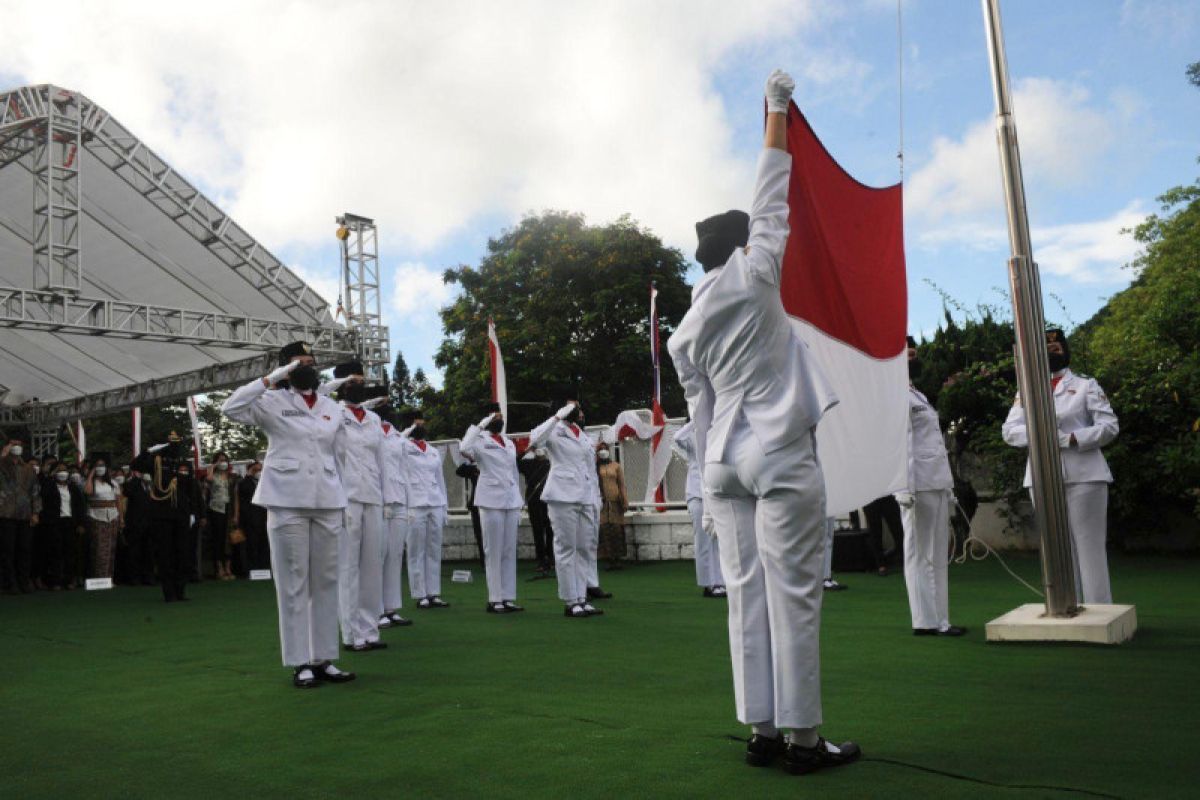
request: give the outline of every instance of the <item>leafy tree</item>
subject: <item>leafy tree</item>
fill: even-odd
[[[408,367],[402,353],[398,349],[392,371],[389,387],[389,392],[392,405],[399,407],[409,406],[413,404],[415,399],[413,385],[413,380],[410,375]]]
[[[448,428],[437,432],[456,436],[479,417],[479,404],[489,396],[489,367],[487,357],[487,319],[494,318],[504,356],[510,402],[546,404],[540,406],[510,405],[511,426],[515,431],[536,424],[549,415],[557,386],[576,385],[590,420],[611,422],[622,409],[649,406],[652,390],[649,350],[649,290],[652,282],[657,283],[661,338],[664,343],[690,305],[690,289],[684,278],[688,266],[682,254],[626,216],[606,225],[587,225],[582,215],[554,211],[528,217],[488,242],[487,252],[478,266],[460,266],[446,271],[443,279],[462,288],[456,300],[441,312],[446,336],[435,359],[444,372],[443,400]],[[669,358],[664,354],[661,379],[664,409],[670,414],[685,414],[684,398]]]
[[[262,429],[237,423],[222,414],[221,406],[232,392],[226,391],[209,393],[197,402],[197,414],[201,427],[201,435],[205,458],[209,461],[215,453],[223,451],[233,460],[255,459],[260,451],[266,450],[267,438]]]

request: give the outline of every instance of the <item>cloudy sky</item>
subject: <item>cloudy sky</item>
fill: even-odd
[[[627,212],[689,255],[694,249],[693,222],[717,210],[748,205],[753,163],[760,145],[762,80],[778,65],[797,76],[797,101],[835,157],[865,183],[881,185],[898,181],[902,119],[911,328],[930,332],[940,319],[943,291],[966,307],[1002,302],[1007,242],[992,118],[993,104],[979,4],[965,0],[904,0],[902,48],[898,46],[896,0],[676,1],[343,2],[69,3],[0,0],[0,87],[49,82],[81,91],[109,110],[335,303],[339,257],[332,218],[345,210],[375,218],[379,224],[385,320],[410,365],[430,368],[441,330],[436,310],[452,296],[439,277],[446,266],[477,263],[488,239],[532,210],[579,210],[599,224]],[[1185,66],[1200,57],[1200,3],[1191,0],[1005,0],[1003,7],[1036,252],[1052,320],[1082,322],[1130,279],[1123,266],[1137,251],[1124,230],[1151,212],[1162,189],[1195,179],[1200,148],[1200,94],[1183,79]]]

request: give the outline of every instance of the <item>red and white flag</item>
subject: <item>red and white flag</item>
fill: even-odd
[[[140,407],[135,407],[132,411],[132,450],[134,458],[141,454],[141,438],[142,416]]]
[[[81,465],[87,456],[87,452],[86,435],[82,420],[78,420],[76,426],[76,433],[75,440],[77,452],[77,465]]]
[[[840,401],[820,421],[816,434],[819,456],[825,474],[828,515],[843,514],[888,493],[904,489],[907,482],[908,373],[906,352],[907,304],[901,184],[874,189],[857,182],[832,158],[794,103],[789,109],[788,145],[793,161],[788,199],[790,232],[784,254],[781,293],[785,309]]]
[[[508,419],[507,404],[507,392],[505,370],[498,338],[493,320],[489,317],[488,324],[488,346],[491,386],[491,401],[498,403],[505,422],[506,428]]]
[[[187,404],[191,425],[194,449],[194,461],[195,469],[198,470],[202,461],[202,454],[200,430],[196,403],[194,397],[189,397]]]
[[[657,287],[652,283],[650,289],[650,340],[653,374],[653,390],[651,406],[652,424],[658,428],[651,441],[650,467],[647,476],[647,486],[645,502],[665,503],[665,496],[662,484],[672,457],[671,446],[663,441],[666,422],[661,405],[661,384],[659,323],[657,309]],[[664,511],[664,507],[657,510]]]

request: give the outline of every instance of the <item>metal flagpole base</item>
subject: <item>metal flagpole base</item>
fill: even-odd
[[[1032,603],[1023,605],[987,623],[986,628],[986,639],[990,642],[1016,641],[1077,642],[1100,644],[1117,644],[1130,640],[1137,629],[1136,607],[1131,605],[1090,604],[1079,607],[1079,614],[1066,618],[1047,616],[1044,604]]]

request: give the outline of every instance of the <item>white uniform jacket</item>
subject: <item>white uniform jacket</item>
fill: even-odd
[[[923,394],[910,385],[909,398],[908,442],[908,488],[909,492],[952,489],[954,485],[938,413]]]
[[[694,423],[690,421],[676,431],[672,444],[673,450],[687,463],[686,500],[703,499],[703,485],[701,469],[696,453]]]
[[[1118,420],[1105,394],[1096,381],[1089,377],[1076,375],[1068,368],[1063,371],[1061,378],[1053,393],[1064,479],[1064,483],[1112,482],[1112,474],[1100,449],[1115,439],[1119,431]],[[1005,442],[1015,447],[1028,447],[1028,437],[1024,410],[1018,395],[1001,430]],[[1032,486],[1031,473],[1028,462],[1023,486]],[[1077,445],[1073,447],[1069,444],[1071,433],[1076,437]]]
[[[272,508],[329,509],[346,508],[347,500],[338,469],[335,454],[342,446],[341,406],[327,397],[319,396],[311,409],[298,393],[290,389],[268,389],[261,378],[234,391],[223,405],[222,412],[235,422],[260,427],[267,433],[269,442],[262,473],[253,501],[256,505]]]
[[[407,454],[408,440],[401,432],[389,424],[384,423],[382,448],[383,456],[383,502],[387,505],[408,505],[408,458]]]
[[[417,442],[408,439],[406,453],[408,464],[408,502],[410,508],[435,507],[444,507],[448,505],[447,493],[443,468],[443,452],[428,442],[423,452]]]
[[[530,447],[546,447],[551,465],[541,497],[544,502],[593,504],[598,482],[595,465],[595,454],[592,440],[581,427],[577,437],[567,422],[551,417],[532,431],[530,435]]]
[[[516,446],[508,437],[501,434],[501,443],[491,434],[472,424],[460,442],[460,452],[472,459],[479,469],[479,477],[476,484],[474,502],[477,507],[492,509],[520,509],[524,504],[520,489]]]
[[[751,212],[748,248],[734,252],[724,266],[708,272],[694,287],[692,305],[667,343],[695,422],[697,454],[702,464],[722,462],[727,439],[740,409],[767,455],[777,451],[806,434],[837,400],[793,328],[780,297],[782,259],[789,231],[787,198],[791,161],[789,153],[769,147],[760,155],[756,192]]]
[[[358,420],[351,409],[343,405],[340,410],[343,429],[343,435],[336,452],[338,466],[348,501],[373,505],[383,505],[383,477],[385,473],[382,422],[374,412],[364,409],[362,422]]]

